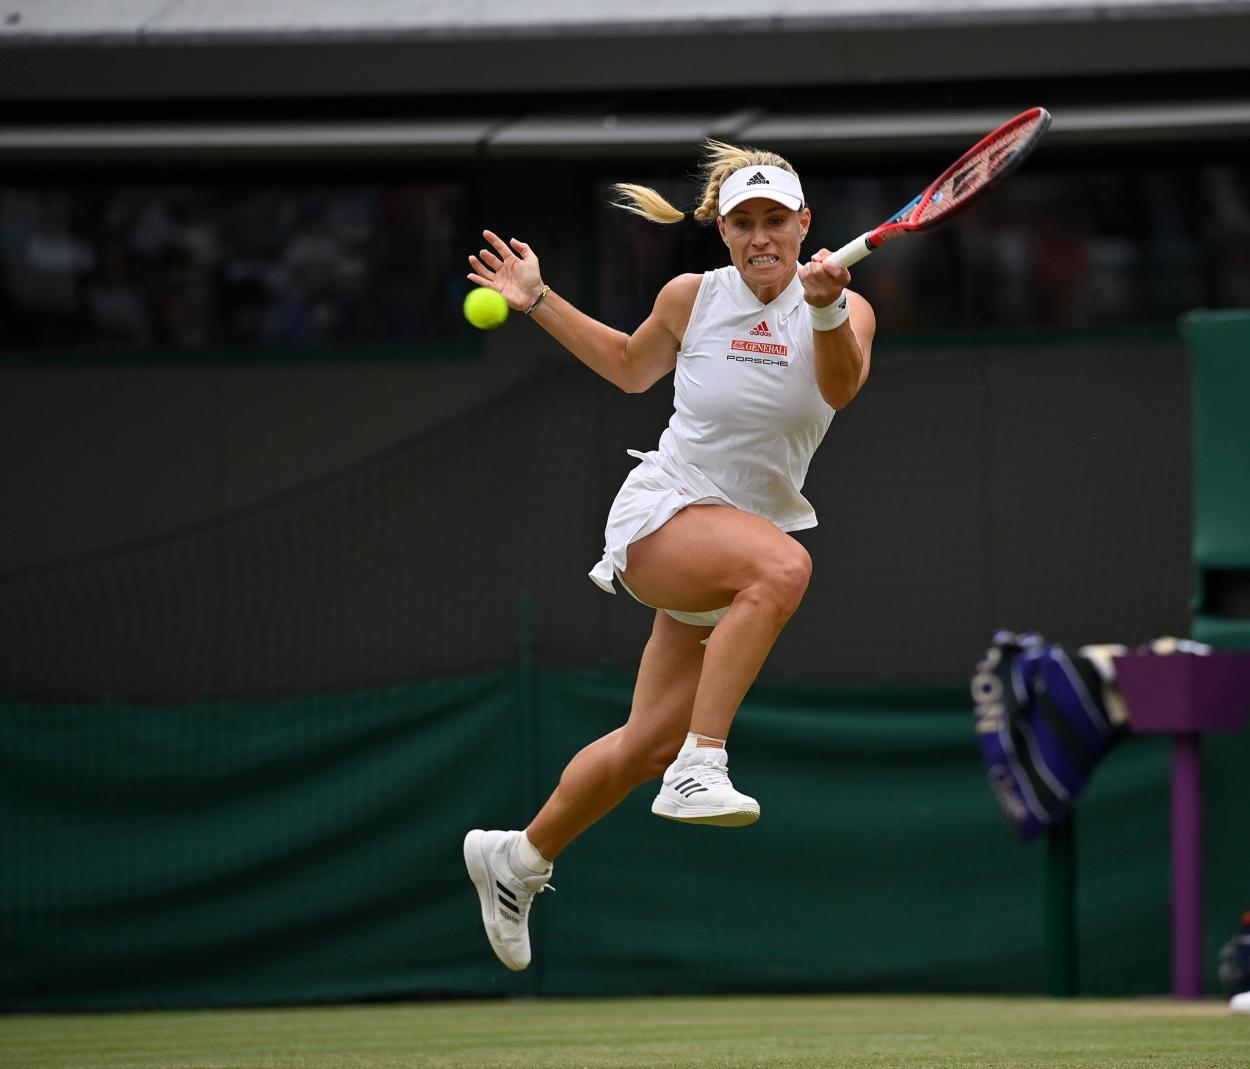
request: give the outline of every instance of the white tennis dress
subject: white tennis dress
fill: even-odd
[[[674,384],[675,410],[656,450],[646,453],[626,451],[641,461],[628,475],[612,505],[606,524],[604,557],[588,574],[602,589],[614,594],[613,580],[626,568],[628,546],[657,530],[683,508],[695,504],[728,505],[761,516],[787,532],[813,527],[818,519],[801,492],[812,456],[826,433],[835,411],[821,396],[814,376],[812,327],[798,274],[774,301],[762,305],[732,265],[704,273],[677,359]],[[666,612],[683,622],[712,625],[726,609],[705,613]]]

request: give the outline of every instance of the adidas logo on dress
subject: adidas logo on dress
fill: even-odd
[[[773,337],[766,322],[762,320],[758,325],[752,328],[749,333],[753,336]]]
[[[761,172],[757,172],[745,183],[749,186],[761,184],[770,184],[768,179]]]

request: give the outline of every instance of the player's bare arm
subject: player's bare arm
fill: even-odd
[[[676,367],[676,359],[702,278],[700,274],[684,274],[673,279],[662,288],[656,299],[652,312],[628,340],[624,359],[630,384],[627,392],[644,392]]]
[[[538,256],[528,244],[513,237],[507,244],[490,230],[482,232],[489,246],[470,258],[470,281],[498,290],[513,309],[525,313],[586,366],[625,392],[643,392],[675,367],[680,340],[702,277],[696,274],[683,275],[669,282],[660,292],[650,315],[631,336],[589,317],[544,284]]]
[[[846,289],[850,281],[850,271],[830,258],[829,249],[820,249],[807,264],[800,265],[799,274],[806,300],[816,308],[827,307],[847,292],[849,319],[833,330],[813,330],[813,360],[815,377],[822,396],[832,408],[841,409],[849,405],[867,379],[870,370],[872,341],[875,335],[875,315],[866,299]]]

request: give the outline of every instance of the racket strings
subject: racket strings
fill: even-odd
[[[961,207],[983,190],[1014,169],[1014,161],[1027,155],[1034,141],[1042,135],[1047,124],[1040,116],[1001,130],[998,136],[988,139],[953,166],[919,203],[910,220],[914,224],[932,224]]]

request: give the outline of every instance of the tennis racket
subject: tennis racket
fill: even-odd
[[[905,207],[874,229],[861,235],[830,255],[830,259],[847,268],[867,257],[883,244],[905,234],[929,231],[945,223],[1018,168],[1036,148],[1052,119],[1044,108],[1031,108],[1000,126],[972,147]]]

